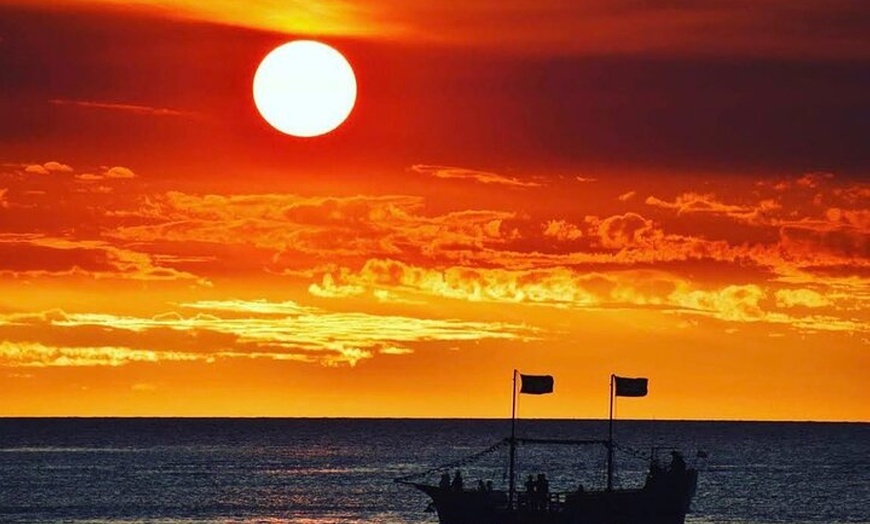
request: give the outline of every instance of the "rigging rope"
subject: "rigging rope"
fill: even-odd
[[[483,457],[496,451],[510,443],[510,438],[505,438],[483,450],[455,461],[430,468],[424,471],[410,474],[397,478],[393,481],[399,483],[405,482],[409,482],[427,477],[432,474],[446,471],[462,467],[475,462],[479,460]],[[654,453],[646,453],[630,447],[621,445],[614,440],[614,447],[624,453],[640,460],[647,461],[651,460]],[[534,440],[530,439],[526,443],[518,439],[515,445],[530,444],[535,444]],[[502,475],[506,478],[507,474],[506,468]]]
[[[482,457],[493,452],[506,445],[510,442],[510,438],[505,438],[486,449],[456,461],[431,468],[422,472],[415,473],[394,479],[394,482],[409,482],[415,479],[423,478],[433,473],[445,471],[463,466],[476,461]]]

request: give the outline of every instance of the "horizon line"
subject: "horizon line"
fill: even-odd
[[[511,417],[424,417],[402,416],[281,416],[185,415],[181,416],[173,415],[0,415],[0,422],[8,420],[34,420],[43,419],[66,420],[252,420],[327,420],[394,421],[510,421]],[[621,418],[613,420],[623,422],[668,422],[711,423],[771,423],[794,424],[870,424],[870,420],[823,420],[805,419],[801,420],[785,419],[690,419],[669,418],[639,419]],[[608,418],[539,418],[529,417],[516,420],[547,422],[607,422]]]

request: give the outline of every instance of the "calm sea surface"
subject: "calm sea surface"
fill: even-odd
[[[62,522],[67,523],[151,523],[174,524],[223,523],[436,523],[435,514],[425,512],[427,497],[392,480],[480,452],[509,433],[508,420],[223,419],[0,419],[0,523]],[[642,480],[651,448],[677,445],[691,459],[699,449],[706,453],[698,491],[688,522],[702,523],[870,523],[870,424],[655,422],[618,421],[615,435],[621,446],[618,483],[627,486]],[[604,480],[604,451],[600,446],[574,448],[525,445],[519,451],[519,475],[544,471],[551,478],[551,489],[601,485]],[[596,439],[606,436],[607,422],[521,420],[517,432],[529,436]],[[500,448],[461,468],[468,484],[491,479],[497,487],[506,482],[506,449]],[[438,478],[437,471],[424,478]]]

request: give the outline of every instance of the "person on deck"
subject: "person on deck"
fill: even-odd
[[[456,470],[453,478],[451,487],[455,491],[462,491],[463,487],[463,480],[460,471]]]
[[[672,472],[677,472],[681,473],[686,471],[686,465],[685,461],[680,453],[676,451],[671,451],[672,459],[670,467]]]
[[[525,483],[526,492],[525,503],[532,508],[535,504],[535,494],[537,486],[533,476],[529,474]]]
[[[445,472],[441,475],[440,483],[439,485],[441,489],[446,490],[450,488],[451,484],[450,477],[449,473]]]
[[[548,505],[549,491],[549,483],[547,479],[545,474],[539,473],[536,482],[537,486],[537,494],[538,504],[540,509],[546,509]]]

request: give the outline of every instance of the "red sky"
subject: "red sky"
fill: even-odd
[[[484,1],[446,9],[429,2],[245,2],[140,2],[2,2],[0,7],[0,415],[407,416],[508,417],[511,370],[555,375],[555,395],[521,399],[522,417],[605,417],[609,374],[650,377],[650,396],[620,401],[619,416],[643,418],[818,420],[870,420],[866,380],[870,367],[870,148],[870,47],[868,10],[858,1],[699,2],[642,8],[633,2]],[[272,48],[296,38],[316,38],[339,48],[357,71],[358,105],[343,126],[323,137],[301,139],[279,134],[260,118],[250,95],[255,66]]]

